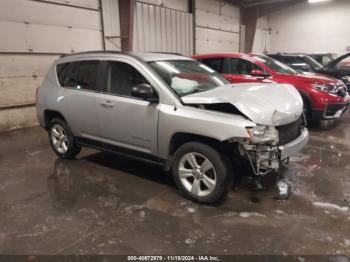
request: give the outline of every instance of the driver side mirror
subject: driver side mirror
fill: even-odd
[[[271,75],[267,72],[265,72],[261,70],[252,70],[250,74],[251,76],[258,77],[262,77],[266,78],[270,76]]]
[[[131,95],[134,97],[143,99],[152,103],[155,103],[159,101],[159,100],[156,93],[154,91],[152,87],[148,84],[139,84],[137,85],[132,87],[131,91]]]

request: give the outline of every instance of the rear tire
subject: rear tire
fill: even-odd
[[[75,139],[66,122],[59,118],[55,118],[50,121],[48,132],[49,141],[52,148],[56,154],[61,158],[67,159],[71,159],[80,153],[81,149],[80,147],[76,145]]]
[[[205,144],[197,142],[190,142],[180,146],[175,153],[172,168],[173,177],[180,192],[187,198],[194,201],[205,204],[213,204],[221,200],[232,187],[234,179],[230,162],[228,158],[213,148]]]

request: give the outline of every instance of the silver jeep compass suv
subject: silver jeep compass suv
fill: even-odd
[[[162,166],[167,171],[171,170],[179,190],[188,198],[203,203],[212,203],[220,199],[232,186],[235,172],[233,162],[246,161],[252,168],[256,176],[262,176],[276,169],[293,154],[302,149],[308,143],[308,132],[304,124],[302,99],[293,86],[277,84],[230,84],[212,69],[192,59],[177,55],[154,53],[135,54],[114,52],[89,52],[63,56],[54,62],[37,94],[37,111],[39,122],[48,131],[50,144],[57,155],[62,158],[74,158],[83,146],[122,154],[143,161]]]

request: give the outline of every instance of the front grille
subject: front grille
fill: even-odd
[[[294,122],[287,125],[277,127],[278,132],[279,136],[279,145],[283,145],[287,144],[291,142],[300,136],[301,132],[301,128],[304,124],[303,117],[301,116],[298,120]]]
[[[325,116],[330,117],[335,116],[338,111],[345,108],[346,107],[348,106],[345,104],[328,104],[326,109]]]

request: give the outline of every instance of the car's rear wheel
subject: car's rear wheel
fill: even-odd
[[[211,204],[217,202],[226,194],[228,190],[232,188],[233,176],[228,158],[213,148],[205,144],[196,142],[190,142],[181,146],[175,153],[172,170],[174,179],[180,191],[189,199],[202,203]]]
[[[75,139],[73,135],[65,121],[60,119],[56,118],[50,121],[49,132],[49,140],[50,144],[54,151],[59,157],[69,159],[73,158],[80,153],[81,149],[80,147],[76,145]]]

